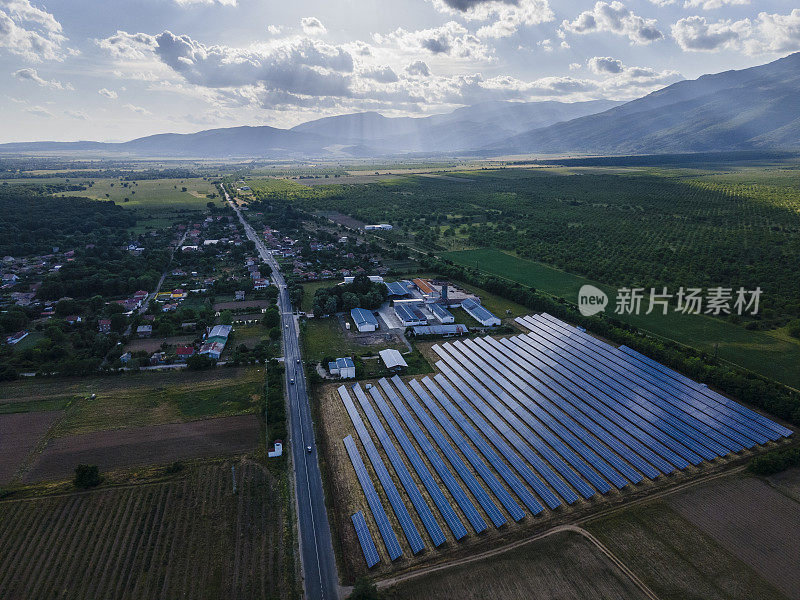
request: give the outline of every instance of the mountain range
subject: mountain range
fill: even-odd
[[[485,155],[543,153],[634,154],[800,148],[800,52],[764,65],[681,81],[638,99],[624,103],[605,100],[582,102],[488,102],[460,108],[450,113],[418,118],[407,117],[389,118],[372,111],[317,119],[286,129],[264,126],[211,129],[191,134],[157,134],[121,143],[81,142],[31,142],[0,144],[1,153],[54,152],[94,152],[156,157],[230,158],[251,157],[278,159],[460,154]]]

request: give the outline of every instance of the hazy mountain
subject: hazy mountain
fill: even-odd
[[[742,150],[800,147],[800,52],[768,64],[738,71],[729,71],[680,82],[636,100],[600,113],[541,128],[536,128],[498,143],[489,143],[483,149],[486,153],[573,152],[606,153],[654,153],[686,151]]]

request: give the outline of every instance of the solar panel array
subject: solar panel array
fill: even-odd
[[[462,516],[477,535],[487,530],[487,519],[496,527],[566,505],[621,490],[793,434],[791,430],[626,347],[615,348],[547,314],[517,318],[529,333],[498,340],[490,337],[434,344],[439,374],[419,380],[383,379],[367,393],[357,384],[352,390],[372,429],[371,436],[345,385],[338,391],[413,554],[425,545],[372,439],[374,434],[435,547],[448,540],[428,502],[432,502],[456,542],[468,536]],[[400,556],[401,548],[351,436],[344,441],[391,560]],[[368,547],[372,541],[362,512],[352,516],[368,566],[378,562]]]
[[[351,520],[353,524],[363,552],[368,569],[374,566],[381,560],[371,534],[368,528],[363,512],[358,511],[351,516]]]

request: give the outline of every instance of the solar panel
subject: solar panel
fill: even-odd
[[[583,333],[577,332],[576,342],[588,350],[596,352],[609,362],[614,364],[617,372],[624,375],[630,380],[644,387],[663,400],[701,421],[720,433],[720,443],[733,450],[739,450],[745,447],[751,448],[758,443],[764,443],[768,440],[759,430],[760,426],[742,418],[738,413],[726,407],[710,406],[692,395],[665,381],[649,366],[636,364],[623,353],[611,346],[598,341]],[[542,318],[541,322],[555,331],[564,334],[567,330]],[[730,439],[739,445],[731,445]]]
[[[423,381],[429,388],[445,410],[473,443],[478,450],[490,464],[522,502],[535,514],[542,512],[543,508],[530,492],[508,468],[500,458],[488,444],[481,433],[488,436],[491,431],[482,429],[478,431],[470,425],[468,421],[442,393],[427,379]],[[449,396],[458,402],[465,403],[463,399],[446,380],[437,378],[438,382]],[[503,449],[508,451],[508,455],[513,463],[522,464],[518,456],[511,451],[505,444],[501,442]],[[537,486],[544,493],[546,487],[531,474]]]
[[[396,410],[435,469],[477,534],[487,530],[486,523],[459,484],[420,427],[417,421],[400,400],[386,380],[381,379],[380,383]],[[423,411],[420,420],[431,433],[431,435],[455,468],[454,460],[461,461],[427,415]],[[408,389],[399,377],[395,376],[392,381],[412,408],[419,408],[417,401],[413,397]],[[475,486],[479,487],[464,465],[464,471],[457,471],[461,477],[468,476],[473,481]],[[452,453],[448,454],[447,447]],[[470,484],[465,481],[470,488]]]
[[[428,532],[435,547],[443,544],[446,540],[445,536],[405,465],[372,406],[360,386],[356,384],[354,392],[388,458],[425,527]]]
[[[507,359],[512,361],[538,379],[544,382],[566,399],[570,401],[574,407],[605,428],[611,434],[645,459],[663,474],[675,471],[675,466],[659,454],[651,450],[650,446],[662,446],[659,442],[631,423],[625,421],[614,412],[598,410],[589,394],[572,383],[564,376],[534,356],[525,353],[502,341],[487,338],[476,342],[486,347],[491,347]],[[643,467],[639,468],[650,477],[655,476]],[[663,447],[664,452],[674,455],[671,451]],[[674,458],[687,465],[684,461],[675,455]]]
[[[546,386],[548,382],[530,377],[531,373],[525,370],[516,362],[495,346],[471,341],[458,347],[478,356],[498,372],[505,374],[506,378],[529,397],[536,401],[536,393],[553,404],[549,408],[553,415],[575,433],[583,431],[589,432],[640,471],[652,479],[658,475],[659,471],[632,451],[616,437],[608,432],[567,401],[563,396],[569,396],[568,392],[549,379],[553,388]],[[592,446],[599,454],[607,458],[612,465],[630,481],[637,483],[643,479],[640,473],[632,469],[603,446],[599,446],[599,451],[593,444]],[[627,441],[629,436],[620,430]],[[594,440],[590,435],[586,439]],[[614,424],[606,423],[609,427]]]
[[[648,401],[678,422],[682,423],[683,431],[713,452],[709,459],[743,449],[742,445],[728,438],[702,420],[699,412],[673,403],[669,397],[656,391],[643,380],[634,374],[626,373],[601,353],[595,350],[590,350],[574,336],[569,336],[557,331],[545,323],[539,323],[537,333],[541,332],[561,341],[581,355],[588,356],[607,373],[608,377],[617,382],[618,386],[625,388]]]
[[[456,540],[460,539],[467,535],[467,531],[450,504],[415,448],[387,403],[374,386],[370,392],[377,406],[415,470],[426,489],[448,525]],[[385,391],[388,383],[385,379],[381,379],[379,383]]]
[[[392,528],[382,504],[377,494],[358,450],[352,437],[348,435],[343,441],[356,474],[385,545],[389,558],[393,561],[403,554],[396,536]]]
[[[413,555],[424,549],[424,543],[399,494],[397,489],[372,440],[345,386],[339,386],[338,391],[370,461],[386,494],[409,544]]]
[[[368,568],[371,568],[380,562],[380,558],[372,536],[367,526],[363,512],[358,511],[351,516],[352,522],[362,549],[366,563]]]

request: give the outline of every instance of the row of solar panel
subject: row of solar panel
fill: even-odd
[[[409,383],[411,390],[398,378],[379,381],[382,390],[477,534],[485,530],[487,525],[439,453],[443,455],[495,526],[502,526],[507,519],[473,474],[473,470],[512,518],[519,521],[525,514],[518,501],[536,515],[544,510],[539,500],[551,508],[576,502],[579,494],[585,498],[652,478],[789,434],[791,431],[625,347],[617,349],[547,315],[517,318],[531,333],[501,340],[486,338],[434,346],[441,374]],[[369,394],[457,541],[467,535],[464,527],[380,391],[373,387]],[[446,539],[364,391],[355,385],[355,395],[435,546]],[[421,537],[415,546],[412,531],[419,535],[344,385],[339,392],[414,554],[422,549]],[[451,439],[473,469],[469,469],[442,431]],[[369,544],[359,535],[368,565]],[[369,502],[377,523],[380,519],[373,502]]]

